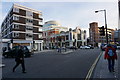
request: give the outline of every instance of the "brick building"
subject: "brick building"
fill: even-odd
[[[93,22],[89,24],[90,28],[89,29],[89,34],[90,38],[89,36],[90,40],[90,43],[88,43],[94,46],[98,46],[99,43],[106,43],[106,36],[101,36],[99,30],[100,32],[100,27],[98,27],[98,23],[97,22]],[[108,38],[108,42],[111,43],[109,42],[114,42],[114,29],[107,28]],[[105,29],[104,29],[105,31],[107,30]],[[105,33],[106,35],[106,32]]]

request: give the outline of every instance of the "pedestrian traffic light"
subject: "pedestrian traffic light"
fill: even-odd
[[[100,36],[105,36],[105,30],[104,26],[103,26],[99,28]]]

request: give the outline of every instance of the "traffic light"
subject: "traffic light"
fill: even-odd
[[[100,36],[105,36],[105,30],[104,26],[103,26],[99,28]]]

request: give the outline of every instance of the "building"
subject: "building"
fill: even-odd
[[[120,43],[120,28],[119,30],[115,30],[114,35],[114,39],[116,43]]]
[[[69,36],[68,40],[65,41],[70,45],[67,46],[75,46],[79,47],[85,45],[87,45],[87,39],[86,30],[81,30],[81,28],[79,26],[77,27],[76,28],[72,30],[73,29],[69,29],[69,33],[68,38]]]
[[[120,0],[118,2],[118,7],[119,11],[118,9],[119,15],[119,19],[118,22],[119,20],[118,27],[118,41],[120,41]],[[119,43],[120,45],[120,42]]]
[[[93,22],[89,24],[90,28],[89,29],[90,40],[90,44],[94,46],[98,46],[100,42],[101,43],[106,43],[106,36],[101,36],[100,33],[100,27],[98,27],[98,23],[97,22]],[[111,43],[109,42],[114,42],[114,29],[107,28],[108,38],[108,42]],[[105,29],[104,29],[105,31],[107,30]],[[106,32],[105,33],[106,35]]]
[[[53,38],[53,34],[55,37],[58,33],[59,35],[61,31],[68,31],[68,28],[66,27],[61,26],[61,24],[59,22],[55,21],[49,21],[45,22],[45,24],[43,26],[43,33],[44,45],[44,49],[46,47],[50,47],[50,48],[56,44],[58,43],[56,42],[53,43],[51,40],[56,38]],[[55,40],[54,39],[54,41],[55,41]]]
[[[89,29],[89,34],[90,38],[89,36],[90,40],[90,44],[94,46],[97,46],[99,41],[99,33],[98,29],[99,31],[98,24],[97,22],[93,22],[89,24],[90,28]]]
[[[73,30],[70,28],[68,31],[67,28],[61,27],[59,30],[58,26],[59,25],[57,25],[55,29],[55,25],[53,30],[53,28],[52,27],[50,31],[50,27],[49,30],[44,31],[45,33],[44,32],[45,37],[44,35],[45,46],[44,44],[45,47],[54,48],[59,46],[60,47],[68,47],[73,46],[80,47],[82,45],[87,45],[86,31],[84,30],[82,30],[78,27],[77,27]],[[54,25],[59,23],[54,22],[56,23]],[[53,23],[51,24],[53,25]]]
[[[12,47],[20,44],[21,45],[27,46],[30,50],[34,50],[33,49],[38,51],[42,50],[43,46],[43,42],[42,35],[43,34],[42,29],[43,24],[42,26],[43,19],[42,16],[42,12],[40,11],[35,10],[18,4],[13,4],[13,5],[9,12],[2,23],[1,28],[2,39],[10,39],[7,43],[8,46],[6,47],[11,47],[12,49]]]

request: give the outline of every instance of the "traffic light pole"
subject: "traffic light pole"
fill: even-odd
[[[107,23],[106,14],[106,10],[105,9],[103,10],[99,10],[94,12],[97,13],[101,11],[104,11],[105,19],[105,23],[106,35],[106,42],[108,45],[108,38],[107,27]]]
[[[105,23],[106,35],[106,42],[108,45],[108,38],[107,27],[107,23],[106,14],[106,10],[104,10],[105,19]]]

